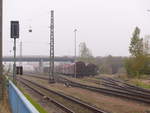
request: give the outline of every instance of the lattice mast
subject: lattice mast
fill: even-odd
[[[50,83],[54,82],[54,12],[55,11],[51,10],[51,16],[50,29],[50,67],[49,72],[50,70],[49,75],[49,81]]]

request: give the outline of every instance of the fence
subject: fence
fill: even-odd
[[[33,106],[25,97],[13,83],[9,80],[9,85],[8,89],[9,95],[9,100],[12,112],[13,113],[39,113]]]

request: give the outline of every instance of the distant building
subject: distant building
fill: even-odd
[[[148,54],[150,54],[150,35],[145,35],[144,40],[144,52]]]

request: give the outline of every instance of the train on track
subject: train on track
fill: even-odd
[[[85,76],[93,76],[99,73],[98,65],[97,67],[96,65],[91,63],[87,64],[81,61],[78,61],[78,62],[70,64],[63,64],[56,66],[55,67],[55,71],[54,69],[55,73],[62,74],[74,77],[76,71],[76,77],[81,78]]]

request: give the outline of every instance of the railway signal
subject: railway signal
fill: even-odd
[[[19,38],[19,21],[11,21],[11,38],[15,39],[14,40],[14,48],[13,46],[14,54],[14,58],[13,71],[13,80],[15,80],[16,76],[16,39]]]
[[[19,21],[11,21],[11,38],[15,38],[13,39],[19,38]]]
[[[16,74],[23,75],[23,66],[16,66]]]

